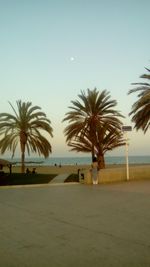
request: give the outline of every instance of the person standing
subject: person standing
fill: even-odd
[[[98,158],[94,157],[91,165],[92,169],[91,168],[92,180],[93,184],[98,184],[98,164],[97,159]]]

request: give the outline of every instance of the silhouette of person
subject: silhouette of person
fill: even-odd
[[[97,159],[98,158],[94,157],[91,165],[92,169],[91,172],[92,176],[92,180],[93,184],[98,184],[98,164]]]
[[[28,167],[26,170],[27,175],[29,173],[31,173]]]
[[[36,168],[33,168],[32,171],[33,174],[37,173],[36,172]]]

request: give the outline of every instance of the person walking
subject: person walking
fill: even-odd
[[[98,184],[98,164],[97,159],[98,158],[94,157],[91,165],[92,169],[91,168],[92,180],[93,184]]]

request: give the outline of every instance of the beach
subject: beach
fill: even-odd
[[[130,181],[145,180],[150,180],[150,164],[130,164],[127,173],[127,168],[126,164],[109,164],[111,165],[106,165],[105,169],[101,169],[98,173],[98,183],[101,184],[118,182],[124,182],[130,180]],[[54,165],[46,166],[44,165],[30,164],[25,166],[25,170],[27,170],[31,173],[34,169],[36,174],[47,174],[56,176],[61,175],[61,174],[66,176],[67,177],[71,174],[77,174],[81,183],[88,184],[92,184],[91,167],[91,165]],[[21,173],[21,166],[12,165],[12,173]],[[6,167],[2,169],[6,173],[10,172],[9,171],[8,167]]]
[[[36,172],[38,173],[49,174],[47,173],[54,174],[74,173],[78,173],[78,170],[90,170],[91,166],[92,165],[62,165],[61,167],[57,166],[49,166],[33,165],[29,164],[31,165],[26,165],[25,169],[27,169],[28,168],[31,172],[33,168],[36,168]],[[12,166],[12,171],[13,173],[17,173],[21,172],[21,166],[14,166],[16,165]],[[117,168],[125,166],[126,165],[119,164],[117,165],[107,165],[106,168]],[[4,171],[8,172],[8,168],[6,167],[5,166]]]
[[[65,165],[60,167],[58,166],[43,166],[37,165],[39,166],[35,165],[29,165],[25,167],[28,168],[31,172],[33,168],[36,168],[36,172],[38,173],[49,174],[47,173],[52,174],[59,174],[70,173],[68,174],[74,173],[78,173],[79,168],[81,170],[86,170],[90,169],[90,165]],[[21,172],[21,167],[19,166],[13,166],[12,168],[12,172],[17,173]]]

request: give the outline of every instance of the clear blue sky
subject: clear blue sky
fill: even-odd
[[[70,101],[76,99],[81,90],[92,89],[95,87],[100,90],[106,89],[110,92],[112,99],[116,99],[118,103],[117,109],[125,115],[124,124],[133,126],[130,121],[128,114],[131,110],[132,105],[136,99],[136,95],[127,95],[127,92],[132,88],[131,83],[142,81],[139,77],[141,74],[146,73],[144,67],[149,67],[150,59],[150,36],[149,32],[150,18],[150,0],[107,0],[103,1],[99,0],[6,0],[0,0],[0,87],[1,93],[0,112],[12,112],[8,103],[9,100],[15,107],[16,100],[30,101],[35,105],[39,105],[51,121],[54,132],[54,137],[51,141],[53,149],[53,156],[67,156],[80,155],[82,154],[71,153],[66,145],[63,130],[66,125],[61,122],[70,105]],[[150,155],[150,136],[148,132],[145,136],[141,131],[133,131],[129,133],[130,143],[129,154],[134,155]],[[121,155],[125,152],[123,147],[118,150],[115,150],[108,155]],[[74,60],[70,60],[73,56]]]

